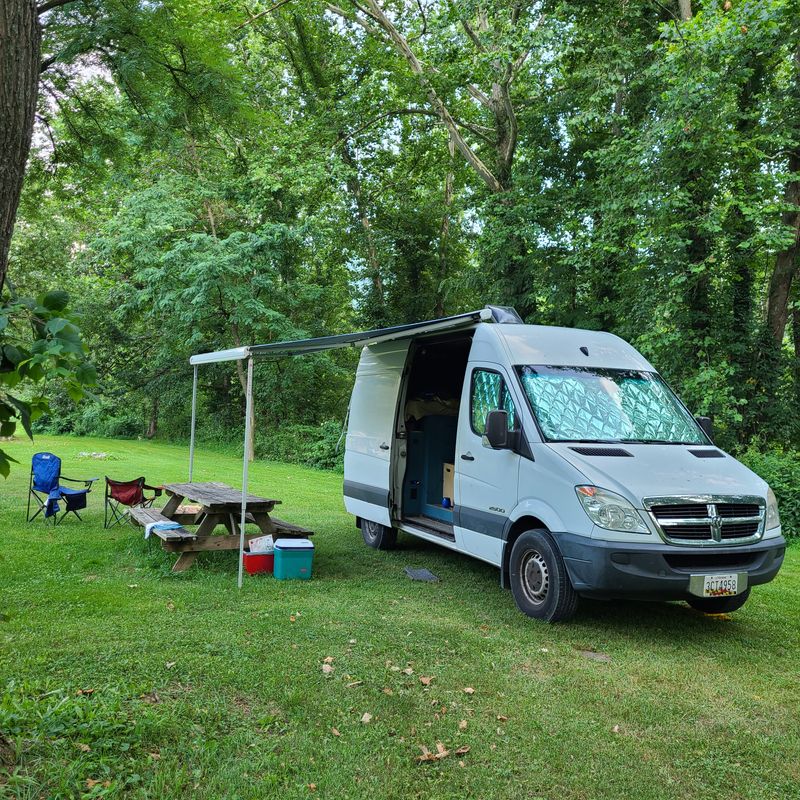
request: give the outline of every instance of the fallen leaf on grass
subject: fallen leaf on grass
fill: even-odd
[[[177,662],[173,661],[169,662],[166,662],[165,666],[167,670],[168,669],[172,669],[176,666]]]
[[[317,787],[315,783],[311,783],[307,785],[310,792],[315,792],[317,788]]]
[[[463,755],[467,753],[472,749],[469,745],[464,745],[455,750],[455,754],[458,755]]]
[[[83,743],[76,743],[76,745],[82,752],[87,753],[91,751],[91,747],[87,744]]]
[[[130,589],[132,589],[139,588],[139,584],[129,584],[126,586]]]
[[[467,720],[464,719],[459,722],[459,730],[463,731],[467,730],[468,724]]]
[[[95,692],[95,688],[89,688],[85,689],[79,689],[76,691],[76,695],[81,696],[91,696]]]
[[[339,730],[335,727],[334,726],[331,730],[332,735],[338,737],[341,735]]]
[[[437,761],[447,757],[450,753],[441,742],[437,742],[436,747],[436,752],[431,752],[426,746],[422,745],[421,748],[422,754],[415,759],[420,763],[424,762]]]
[[[463,687],[463,692],[469,695],[471,695],[475,692],[474,688],[470,687],[465,687],[464,689]]]
[[[383,693],[390,696],[394,694],[393,690],[392,689],[388,687],[384,687],[382,691],[383,691]]]
[[[422,685],[426,686],[430,686],[431,683],[433,678],[429,676],[420,676],[419,680]]]
[[[508,721],[508,717],[504,715],[500,714],[501,715],[497,715],[497,720],[501,722],[505,722]]]
[[[171,600],[167,602],[166,607],[169,611],[174,611],[175,609],[175,605]]]
[[[616,724],[618,725],[614,725],[612,729],[612,732],[616,734],[620,732],[620,725]]]
[[[353,688],[359,686],[363,684],[363,680],[356,680],[346,684],[346,688]]]
[[[327,656],[323,659],[323,663],[328,664],[329,664],[333,663],[334,659],[332,656]]]
[[[89,778],[86,781],[86,788],[91,789],[98,785],[102,785],[104,788],[108,788],[111,784],[111,781],[109,780],[102,781]]]
[[[372,713],[366,712],[362,715],[361,720],[362,724],[366,724],[370,723],[373,717]]]
[[[328,663],[324,663],[321,667],[323,673],[328,674],[332,673],[334,670],[334,666]]]
[[[151,759],[155,760],[159,760],[161,757],[160,753],[156,752],[151,752],[148,754]]]
[[[296,620],[296,616],[294,615],[290,615],[290,622],[294,623]]]
[[[606,663],[612,661],[611,657],[608,654],[591,650],[581,650],[577,651],[586,659]]]
[[[160,699],[156,691],[152,691],[147,693],[140,695],[140,699],[147,703],[152,704],[156,704],[160,702]]]
[[[414,671],[412,667],[408,667],[404,669],[403,668],[402,672],[407,675],[412,675]]]

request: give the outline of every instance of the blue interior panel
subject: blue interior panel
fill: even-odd
[[[421,419],[419,429],[408,432],[408,456],[403,495],[403,516],[428,516],[452,523],[452,510],[442,506],[443,478],[443,464],[454,462],[457,424],[457,417],[430,415]]]

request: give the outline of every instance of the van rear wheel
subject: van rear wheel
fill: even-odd
[[[748,587],[745,591],[737,595],[724,597],[703,597],[691,596],[687,597],[687,601],[690,606],[698,611],[709,614],[716,614],[727,613],[735,611],[742,607],[750,596],[750,588]]]
[[[381,550],[389,550],[395,547],[397,539],[397,531],[393,528],[371,521],[361,518],[361,532],[365,543],[370,547]]]
[[[520,611],[531,617],[549,622],[565,621],[572,617],[577,609],[578,596],[571,584],[564,561],[557,546],[548,532],[543,530],[533,530],[524,533],[514,542],[510,560],[510,583],[515,602]]]

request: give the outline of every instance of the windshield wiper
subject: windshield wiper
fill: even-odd
[[[689,442],[665,440],[645,439],[620,439],[619,442],[630,443],[656,444],[677,445],[690,445],[694,443]]]

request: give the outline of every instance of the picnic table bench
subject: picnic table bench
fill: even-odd
[[[242,495],[240,491],[226,484],[218,482],[167,483],[163,488],[170,497],[161,511],[140,508],[131,510],[131,520],[143,526],[158,521],[178,522],[182,527],[176,529],[151,531],[161,540],[163,549],[180,554],[173,567],[173,573],[189,569],[200,551],[238,549],[239,543]],[[260,535],[291,537],[307,537],[313,535],[312,531],[270,516],[271,510],[282,501],[246,494],[246,522],[258,525],[259,533],[245,533],[245,541]],[[224,535],[212,535],[219,524],[227,528]],[[186,525],[197,526],[195,530],[187,530]]]

